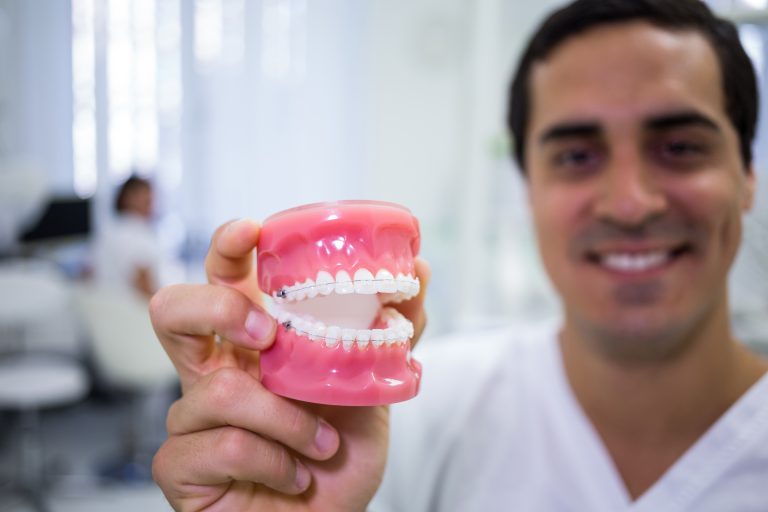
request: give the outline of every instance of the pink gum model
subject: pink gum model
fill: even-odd
[[[394,309],[383,305],[410,299],[419,293],[419,282],[415,275],[413,258],[418,254],[420,241],[418,221],[406,208],[390,203],[371,201],[342,201],[302,206],[276,214],[266,220],[261,231],[258,250],[259,285],[274,301],[273,313],[280,323],[273,346],[261,354],[262,384],[279,395],[310,402],[337,405],[381,405],[407,400],[417,395],[422,366],[410,356],[411,323]]]

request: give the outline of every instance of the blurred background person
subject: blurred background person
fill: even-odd
[[[114,288],[141,295],[148,300],[158,288],[160,271],[161,249],[157,234],[153,228],[154,197],[152,185],[150,181],[134,175],[128,178],[118,189],[114,205],[116,215],[113,220],[104,227],[96,240],[94,252],[94,272],[96,283],[100,286]]]

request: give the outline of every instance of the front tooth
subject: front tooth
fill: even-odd
[[[326,327],[324,323],[320,322],[316,322],[309,330],[309,339],[312,341],[316,341],[323,338],[326,334]]]
[[[356,329],[342,329],[341,334],[341,339],[343,346],[345,350],[350,350],[355,340],[357,333]]]
[[[340,327],[336,326],[331,326],[326,329],[325,336],[325,342],[326,346],[331,347],[338,345],[341,337],[341,331]]]
[[[393,293],[397,292],[397,284],[394,277],[388,270],[384,269],[380,269],[375,276],[377,288],[380,293]]]
[[[665,252],[657,251],[658,252],[637,255],[627,254],[609,254],[603,257],[603,264],[609,268],[624,271],[642,271],[654,267],[659,266],[667,260],[668,256]]]
[[[319,271],[316,278],[316,282],[317,290],[320,294],[325,296],[330,294],[334,291],[334,287],[335,283],[333,276],[329,273],[325,271]]]
[[[354,284],[348,273],[342,270],[336,273],[335,293],[340,294],[350,294],[354,293]]]
[[[381,346],[384,341],[384,330],[380,329],[371,329],[371,343],[376,347]]]
[[[375,283],[373,274],[368,269],[361,268],[356,271],[354,275],[354,289],[357,294],[374,294],[378,291]]]
[[[365,348],[371,339],[371,334],[372,336],[371,330],[363,329],[365,330],[358,330],[356,333],[356,341],[358,348],[362,349]]]

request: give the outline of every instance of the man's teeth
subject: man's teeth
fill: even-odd
[[[390,302],[398,302],[409,299],[419,294],[420,285],[419,280],[409,273],[405,275],[399,272],[396,277],[386,269],[381,269],[374,275],[369,269],[361,268],[354,273],[354,277],[350,276],[348,272],[343,270],[338,271],[335,276],[326,271],[318,271],[315,280],[308,278],[302,282],[297,282],[292,286],[285,287],[277,293],[273,294],[273,298],[279,303],[286,301],[291,302],[314,298],[318,296],[326,296],[333,293],[341,295],[354,293],[359,294],[392,294]]]
[[[356,344],[359,349],[364,349],[370,344],[376,347],[406,343],[414,334],[413,324],[401,314],[392,308],[383,308],[381,315],[388,326],[384,329],[351,329],[334,326],[326,326],[322,321],[312,320],[283,310],[277,311],[277,319],[279,323],[293,330],[300,336],[305,336],[311,341],[324,343],[328,347],[334,347],[341,343],[345,349],[349,350]]]
[[[645,271],[659,267],[669,261],[670,257],[670,253],[666,251],[656,251],[644,253],[613,253],[601,255],[600,262],[604,267],[609,269],[624,272],[640,272]]]

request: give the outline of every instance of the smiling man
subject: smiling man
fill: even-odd
[[[172,504],[180,510],[365,510],[378,488],[371,510],[405,511],[768,511],[768,363],[734,339],[730,324],[726,278],[740,244],[742,215],[750,209],[756,184],[751,151],[757,108],[755,75],[732,24],[718,19],[698,0],[579,0],[552,14],[537,31],[523,56],[512,86],[508,121],[528,192],[543,262],[562,300],[563,318],[556,326],[464,335],[427,346],[419,353],[425,368],[421,396],[393,409],[391,427],[387,408],[316,407],[276,397],[258,383],[258,352],[273,343],[274,325],[259,307],[253,284],[252,249],[258,242],[258,226],[248,220],[230,224],[216,232],[206,264],[211,285],[163,289],[151,303],[157,333],[180,372],[185,396],[169,411],[169,438],[155,459],[155,476]],[[421,331],[424,325],[423,293],[399,307]],[[418,273],[425,283],[429,269],[420,261]]]

